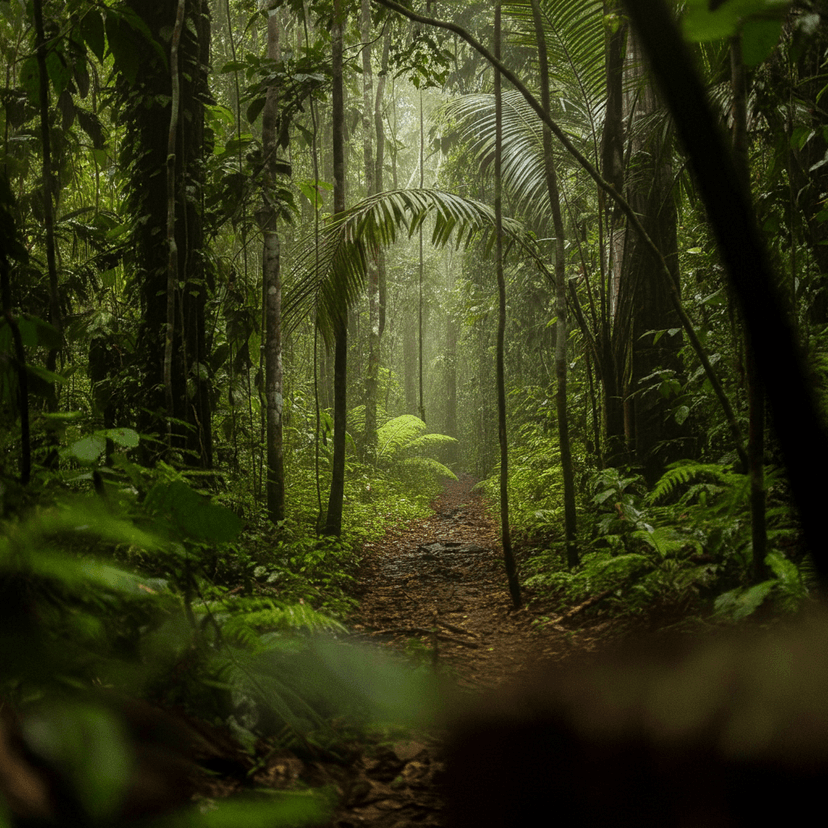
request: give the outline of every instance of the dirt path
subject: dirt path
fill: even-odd
[[[503,567],[498,525],[491,519],[484,497],[472,492],[475,479],[467,476],[448,484],[433,505],[434,516],[388,530],[382,541],[367,546],[360,576],[360,611],[352,621],[355,638],[397,651],[408,651],[434,663],[439,671],[452,677],[462,689],[488,689],[532,670],[540,660],[562,658],[572,648],[589,649],[596,630],[587,635],[532,624],[538,616],[528,609],[513,610]],[[356,774],[332,824],[338,828],[362,825],[377,828],[402,828],[443,825],[439,783],[442,767],[439,739],[418,736],[366,752],[351,770]]]
[[[411,649],[416,639],[439,667],[455,675],[460,686],[472,688],[492,687],[522,672],[540,658],[553,658],[568,648],[565,633],[554,631],[543,633],[531,624],[535,616],[524,609],[514,611],[506,582],[498,525],[494,522],[481,495],[472,492],[475,480],[465,475],[459,481],[447,483],[444,491],[433,505],[435,515],[400,528],[390,528],[380,543],[367,545],[361,575],[360,611],[353,626],[366,640],[383,643],[390,647]]]

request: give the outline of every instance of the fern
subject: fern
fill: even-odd
[[[458,442],[454,438],[443,434],[425,433],[427,424],[414,415],[402,415],[390,420],[378,429],[377,463],[393,473],[411,478],[412,474],[419,475],[421,479],[432,479],[446,477],[456,480],[454,472],[437,460],[426,455],[441,447]]]
[[[693,461],[679,461],[670,465],[649,495],[650,502],[656,503],[673,495],[677,489],[693,481],[708,485],[712,483],[717,484],[722,488],[729,488],[735,483],[737,478],[743,477],[718,464],[704,464]],[[696,494],[703,490],[698,488]]]
[[[383,460],[390,461],[401,448],[417,438],[425,431],[426,425],[421,419],[413,415],[405,414],[390,420],[378,429],[377,457],[379,461]]]
[[[411,457],[400,460],[399,469],[400,473],[409,476],[425,477],[438,478],[444,477],[453,480],[458,480],[453,471],[442,463],[433,458],[421,457]]]

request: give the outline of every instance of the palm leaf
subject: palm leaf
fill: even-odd
[[[480,202],[435,189],[408,189],[380,193],[369,197],[330,219],[321,233],[317,244],[314,236],[309,234],[300,243],[296,263],[287,280],[283,310],[284,328],[288,332],[315,312],[320,331],[329,345],[337,325],[343,322],[348,308],[357,300],[365,281],[367,261],[381,249],[394,242],[401,231],[410,237],[430,218],[434,220],[431,241],[434,246],[444,246],[453,239],[465,247],[477,236],[481,236],[489,248],[494,242],[495,215],[492,208]],[[504,234],[524,246],[531,246],[531,237],[519,222],[509,218],[503,218]]]
[[[603,0],[541,0],[540,7],[543,29],[549,57],[550,78],[559,107],[564,101],[582,116],[588,129],[582,133],[590,135],[596,151],[604,116],[605,90],[605,28]],[[504,11],[518,26],[517,32],[510,39],[532,50],[536,49],[536,37],[531,5],[527,0],[507,0],[503,4]]]

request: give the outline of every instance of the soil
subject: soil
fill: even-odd
[[[587,631],[576,631],[552,622],[530,602],[531,594],[524,591],[524,607],[515,610],[507,585],[499,529],[485,496],[474,491],[475,479],[467,475],[448,483],[433,505],[434,516],[389,529],[382,540],[365,546],[360,576],[360,610],[350,623],[356,638],[396,652],[415,653],[471,696],[515,679],[536,669],[539,661],[559,661],[575,650],[581,653],[597,647],[607,630],[596,624]],[[406,828],[410,826],[443,826],[443,805],[439,792],[443,768],[440,737],[434,732],[367,750],[351,767],[353,778],[332,823],[335,827],[370,826],[377,828]]]

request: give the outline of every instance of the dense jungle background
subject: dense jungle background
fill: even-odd
[[[48,792],[1,784],[0,825],[53,817],[56,785],[72,824],[117,824],[182,804],[159,792],[158,803],[131,813],[135,760],[127,722],[176,709],[189,729],[210,726],[216,777],[230,754],[250,781],[277,749],[344,762],[366,728],[390,728],[401,709],[410,710],[435,659],[437,639],[412,631],[404,668],[376,664],[360,649],[343,654],[316,639],[346,641],[358,615],[373,548],[430,514],[445,481],[463,479],[439,512],[446,520],[482,496],[503,593],[497,606],[515,612],[527,605],[532,628],[612,622],[613,630],[765,623],[814,603],[821,589],[774,417],[766,416],[769,377],[804,372],[820,415],[828,379],[828,7],[821,0],[693,0],[669,4],[761,237],[783,326],[747,327],[716,227],[646,53],[621,0],[532,0],[531,2],[395,2],[393,0],[0,0],[0,766],[23,744],[29,765],[49,768]],[[328,788],[203,809],[179,818],[189,824],[319,821],[337,796]],[[373,676],[357,692],[336,670]],[[794,361],[774,345],[789,335],[798,344]],[[422,554],[443,554],[451,547],[415,546]],[[149,783],[133,799],[153,803]]]

